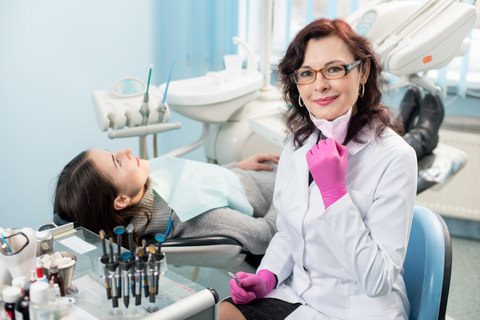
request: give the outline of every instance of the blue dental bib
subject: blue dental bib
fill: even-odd
[[[153,185],[153,190],[167,202],[170,207],[174,210],[181,221],[184,222],[212,209],[223,207],[229,207],[248,215],[253,215],[253,208],[247,198],[243,187],[238,176],[231,171],[218,165],[178,158],[164,156],[148,160],[150,167],[150,175]]]

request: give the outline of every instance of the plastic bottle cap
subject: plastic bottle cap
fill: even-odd
[[[15,303],[18,298],[22,296],[21,289],[18,287],[7,287],[2,291],[3,299],[5,303]]]
[[[36,303],[38,304],[47,302],[49,298],[49,291],[50,287],[48,283],[43,281],[38,281],[36,282],[31,284],[29,293],[30,295],[30,300],[32,303]]]

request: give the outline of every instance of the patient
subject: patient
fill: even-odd
[[[108,236],[112,236],[114,227],[133,223],[135,227],[135,242],[140,243],[142,236],[159,233],[166,234],[170,218],[172,222],[167,238],[181,238],[212,235],[222,235],[231,237],[239,241],[245,249],[254,254],[263,254],[276,229],[276,211],[271,205],[276,167],[279,157],[271,154],[257,154],[239,162],[225,166],[238,177],[245,191],[245,195],[253,210],[252,216],[228,207],[214,208],[183,222],[158,193],[154,192],[150,169],[151,162],[132,156],[130,148],[115,153],[98,149],[90,149],[79,154],[67,164],[59,176],[54,199],[54,211],[64,219],[76,222],[94,232],[104,229]],[[198,161],[199,166],[209,165]]]

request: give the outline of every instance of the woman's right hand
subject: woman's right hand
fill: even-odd
[[[273,273],[267,270],[262,269],[256,274],[241,272],[236,273],[237,276],[240,282],[239,286],[234,278],[230,280],[231,297],[234,303],[239,304],[245,304],[255,299],[258,299],[263,297],[272,291],[276,284],[276,279]]]
[[[253,171],[265,170],[269,171],[273,170],[273,166],[263,162],[272,162],[278,164],[279,159],[279,155],[269,154],[255,154],[247,158],[238,162],[237,165],[240,168],[244,170],[255,170]]]

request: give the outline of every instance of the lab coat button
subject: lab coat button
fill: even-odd
[[[304,271],[308,272],[308,270],[304,265],[303,267]]]

